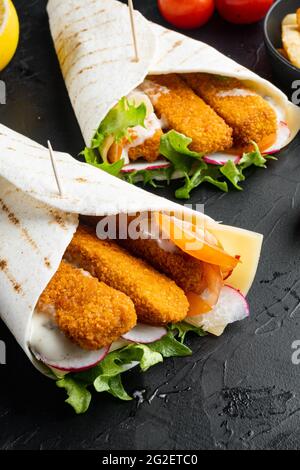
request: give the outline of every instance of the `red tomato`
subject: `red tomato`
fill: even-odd
[[[158,0],[158,5],[161,13],[167,21],[179,28],[186,29],[192,29],[201,26],[207,22],[213,14],[215,7],[214,0]]]
[[[228,21],[233,23],[240,24],[247,24],[254,23],[262,19],[266,14],[273,3],[273,0],[216,0],[217,9],[222,17]]]

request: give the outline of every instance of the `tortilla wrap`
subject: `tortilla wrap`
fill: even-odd
[[[113,215],[121,213],[135,213],[147,211],[165,211],[194,216],[208,224],[211,231],[231,254],[239,254],[243,262],[238,266],[228,282],[246,294],[251,286],[256,272],[263,236],[245,230],[220,225],[204,215],[149,193],[88,165],[77,161],[66,153],[54,152],[57,170],[63,190],[63,197],[59,196],[53,172],[48,149],[5,127],[0,125],[0,295],[0,315],[30,359],[42,372],[46,373],[42,365],[34,359],[28,347],[31,319],[38,299],[57,270],[66,249],[72,239],[79,222],[79,214],[92,216]]]
[[[285,120],[291,132],[287,144],[293,139],[300,129],[300,109],[289,101],[287,97],[271,83],[235,62],[208,45],[147,21],[139,12],[135,11],[135,19],[140,61],[135,63],[128,10],[127,6],[115,0],[102,0],[100,5],[97,0],[88,0],[84,2],[77,0],[49,0],[47,7],[52,37],[68,92],[87,147],[89,147],[98,127],[107,114],[118,102],[122,97],[126,96],[142,82],[148,74],[161,74],[203,72],[237,78],[245,81],[259,93],[272,98],[285,114]]]

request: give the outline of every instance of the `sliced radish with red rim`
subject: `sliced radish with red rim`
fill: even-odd
[[[211,332],[219,328],[224,329],[228,324],[243,320],[249,316],[250,312],[248,302],[241,292],[227,285],[222,288],[218,303],[209,313],[197,315],[191,317],[187,317],[186,321],[196,326],[201,327],[206,331]]]
[[[122,338],[128,341],[135,343],[149,344],[159,340],[167,334],[167,329],[164,327],[158,327],[149,325],[141,324],[137,324],[132,330],[122,336]]]
[[[203,159],[205,162],[209,164],[222,166],[226,164],[228,161],[232,161],[233,163],[238,164],[241,159],[241,156],[233,155],[228,154],[220,152],[204,156]]]

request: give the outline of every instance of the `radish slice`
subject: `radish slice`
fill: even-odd
[[[203,157],[203,159],[206,163],[214,165],[220,165],[220,166],[224,165],[229,161],[233,161],[233,163],[238,164],[241,159],[241,156],[227,154],[219,152],[216,153],[207,155]]]
[[[36,359],[41,361],[48,366],[55,369],[66,372],[78,372],[86,370],[96,365],[105,358],[109,350],[109,346],[95,351],[91,351],[85,350],[76,345],[65,336],[54,322],[49,315],[41,313],[34,313],[32,321],[32,326],[31,337],[29,346]]]
[[[152,343],[159,340],[168,333],[165,327],[158,327],[142,324],[137,324],[132,330],[122,336],[122,338],[128,341],[136,343],[140,343],[145,344]]]
[[[273,154],[279,152],[279,150],[283,148],[288,140],[291,134],[290,130],[288,126],[285,122],[281,121],[280,120],[279,124],[276,141],[274,143],[271,147],[263,152],[265,154]]]
[[[158,160],[156,161],[151,163],[147,162],[143,163],[132,163],[125,166],[124,165],[123,169],[120,171],[124,173],[129,173],[137,171],[146,170],[157,170],[170,167],[170,163],[166,162],[166,160]]]
[[[204,331],[206,331],[218,336],[222,334],[226,326],[231,323],[242,320],[249,316],[249,305],[245,297],[241,293],[241,292],[229,286],[224,286],[221,291],[218,303],[211,312],[197,316],[187,317],[186,321],[191,324],[198,327],[202,327]]]

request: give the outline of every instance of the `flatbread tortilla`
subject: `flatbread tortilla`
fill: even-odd
[[[283,112],[291,133],[286,145],[293,139],[300,129],[300,109],[289,101],[287,97],[274,85],[222,54],[211,46],[147,21],[139,12],[135,12],[135,19],[140,59],[139,63],[133,62],[134,54],[128,9],[126,5],[114,0],[87,0],[83,2],[79,0],[49,0],[47,7],[52,37],[68,92],[87,147],[90,147],[92,139],[100,124],[110,110],[122,97],[127,95],[142,82],[148,74],[160,74],[202,72],[237,78],[245,81],[258,92],[273,99]]]
[[[80,214],[93,216],[112,215],[123,213],[133,214],[146,211],[165,211],[188,216],[192,215],[204,223],[208,224],[210,229],[224,246],[227,251],[233,255],[240,254],[242,261],[228,282],[246,294],[252,285],[258,264],[263,236],[249,231],[220,225],[208,217],[195,211],[149,193],[88,165],[77,162],[70,155],[58,152],[54,152],[58,174],[64,191],[63,197],[59,196],[52,168],[48,149],[5,127],[0,125],[0,311],[0,315],[30,359],[42,372],[47,373],[41,364],[34,359],[28,347],[31,319],[38,299],[57,270],[65,251],[77,228]]]

